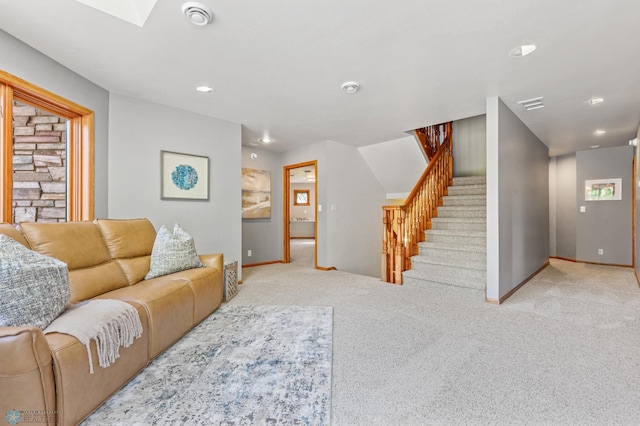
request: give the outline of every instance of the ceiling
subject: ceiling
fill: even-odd
[[[274,141],[264,148],[280,152],[326,139],[358,147],[400,138],[410,129],[485,113],[486,97],[499,96],[549,148],[552,156],[596,146],[606,147],[626,145],[635,136],[640,120],[640,6],[633,0],[538,0],[532,1],[478,0],[334,0],[312,1],[290,0],[200,0],[214,12],[213,23],[202,27],[192,25],[181,13],[182,0],[158,0],[141,27],[73,0],[0,0],[0,28],[111,92],[168,105],[243,124],[243,145],[256,144],[266,134]],[[536,52],[520,59],[508,56],[510,49],[523,44],[536,44]],[[517,101],[543,96],[545,108],[524,112]],[[358,93],[349,95],[340,90],[343,82],[354,80],[362,86]],[[208,85],[216,89],[211,93],[196,93],[195,86]],[[593,97],[604,97],[604,103],[593,106],[585,102]],[[605,129],[605,135],[595,136],[595,129]]]

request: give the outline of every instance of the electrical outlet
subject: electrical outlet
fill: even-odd
[[[604,255],[604,250],[600,248],[599,250],[598,248],[598,255]]]
[[[250,257],[252,256],[252,250],[248,250],[247,252],[247,256]]]

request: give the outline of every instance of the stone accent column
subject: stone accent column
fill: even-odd
[[[28,222],[66,222],[66,137],[67,123],[65,119],[48,112],[14,100],[13,111],[13,184],[12,217],[13,223]]]

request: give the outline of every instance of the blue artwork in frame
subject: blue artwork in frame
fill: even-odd
[[[166,200],[209,200],[209,158],[205,156],[201,156],[167,151],[161,151],[161,199]]]

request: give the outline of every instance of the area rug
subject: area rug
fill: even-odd
[[[329,307],[223,306],[153,362],[141,373],[111,398],[85,421],[84,425],[303,425],[329,425],[330,419],[333,311]]]

